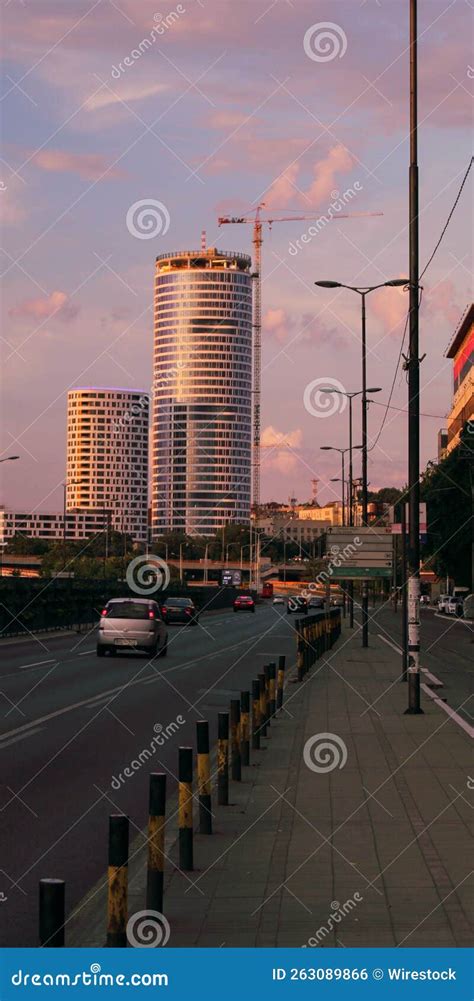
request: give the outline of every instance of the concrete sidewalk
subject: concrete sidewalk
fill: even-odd
[[[469,829],[474,801],[472,745],[469,737],[431,698],[423,697],[424,716],[405,716],[407,686],[397,680],[401,661],[395,650],[380,639],[374,622],[368,650],[362,650],[359,629],[345,629],[336,646],[311,668],[303,683],[287,684],[284,711],[273,721],[261,751],[251,753],[251,767],[243,769],[243,782],[230,784],[230,807],[214,807],[214,835],[195,835],[195,872],[183,873],[169,864],[166,878],[164,911],[171,928],[170,946],[453,946],[472,944],[472,842]],[[97,886],[67,923],[67,945],[104,945],[105,890]],[[129,914],[145,910],[146,856],[145,838],[139,834],[130,871]],[[177,863],[172,821],[167,842],[170,859]]]

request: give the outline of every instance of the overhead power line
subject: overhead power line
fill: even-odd
[[[409,317],[409,310],[407,313],[401,344],[394,375],[387,404],[378,404],[386,407],[379,430],[373,443],[367,451],[371,451],[376,447],[384,428],[388,414],[388,409],[398,409],[391,406],[391,401],[393,394],[404,347],[408,327]],[[446,232],[461,196],[463,190],[474,162],[474,157],[471,158],[457,194],[439,238],[423,270],[420,275],[420,281],[425,274],[433,260]],[[419,415],[429,417],[434,415]],[[421,297],[419,305],[421,307]]]

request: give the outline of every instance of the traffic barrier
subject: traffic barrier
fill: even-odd
[[[65,925],[65,882],[60,879],[43,878],[39,882],[39,937],[40,945],[44,947],[64,947],[65,943],[64,929]]]
[[[199,721],[196,723],[197,739],[197,764],[198,786],[199,808],[199,830],[201,834],[212,834],[211,788],[210,756],[209,749],[209,726],[207,721]]]
[[[341,633],[341,608],[330,608],[328,613],[322,611],[313,616],[304,616],[295,623],[297,650],[297,681],[302,682],[312,664],[323,654],[330,649],[339,637]]]
[[[228,793],[228,776],[229,754],[229,714],[221,711],[218,715],[218,732],[217,755],[217,799],[218,805],[228,805],[229,800]]]
[[[179,868],[188,872],[193,870],[193,818],[192,795],[193,759],[193,749],[189,747],[179,747],[178,794],[179,855]]]
[[[118,814],[109,816],[108,874],[107,938],[106,943],[107,947],[127,947],[126,931],[128,912],[128,857],[129,835],[129,818],[124,815]]]
[[[286,663],[285,655],[280,655],[278,665],[277,684],[277,688],[276,707],[277,711],[281,711],[283,704],[284,681],[285,669],[285,661]]]
[[[260,736],[264,738],[267,734],[266,715],[266,701],[265,678],[265,674],[260,672],[258,676],[260,691],[260,724],[259,728]]]
[[[250,693],[242,690],[240,700],[240,737],[241,765],[246,766],[250,765]]]
[[[260,750],[260,683],[258,679],[254,679],[252,682],[252,723],[251,727],[252,733],[252,750]]]
[[[166,808],[166,773],[151,773],[149,781],[149,809],[148,832],[148,851],[146,901],[147,910],[154,910],[163,913],[164,855],[165,822]]]
[[[276,706],[276,665],[274,662],[270,662],[268,666],[269,670],[269,719],[274,718]]]
[[[231,749],[231,776],[234,781],[241,781],[241,753],[240,742],[241,738],[240,731],[240,699],[235,699],[230,701],[230,727],[231,733],[230,737]]]
[[[265,719],[266,733],[268,736],[268,728],[270,725],[270,668],[269,664],[264,665],[265,689]]]

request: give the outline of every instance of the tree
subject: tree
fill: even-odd
[[[437,464],[429,463],[421,479],[420,493],[421,500],[427,502],[427,543],[423,547],[422,555],[424,562],[428,561],[438,575],[442,577],[448,575],[454,579],[457,585],[474,587],[471,576],[472,495],[469,463],[473,461],[467,449],[466,432],[461,437],[461,442],[448,456]]]

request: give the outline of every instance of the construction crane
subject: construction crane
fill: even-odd
[[[253,506],[257,513],[260,503],[260,471],[261,399],[261,344],[262,260],[263,225],[268,225],[270,230],[274,222],[307,221],[320,219],[321,216],[307,214],[276,217],[262,217],[261,210],[266,206],[263,201],[254,209],[252,214],[240,216],[222,216],[218,218],[218,225],[253,223],[254,270],[252,276],[255,282],[255,288],[253,318],[253,460],[252,493]],[[357,218],[383,215],[383,212],[364,212],[360,213],[340,214],[328,218],[331,220],[345,218]]]

